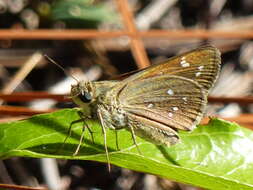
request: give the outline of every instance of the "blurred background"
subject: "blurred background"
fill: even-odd
[[[67,76],[55,65],[44,59],[43,54],[47,55],[57,62],[70,73],[80,80],[105,80],[117,75],[145,67],[185,51],[196,48],[205,43],[209,43],[219,48],[222,53],[222,69],[220,77],[210,96],[219,98],[210,98],[207,115],[214,115],[234,121],[246,127],[253,128],[252,111],[253,113],[252,99],[243,97],[252,95],[253,64],[253,2],[249,0],[238,1],[234,0],[172,0],[168,1],[160,0],[37,0],[0,0],[0,83],[1,91],[0,122],[22,119],[34,114],[48,112],[61,108],[75,107],[71,102],[65,102],[61,99],[48,99],[47,95],[40,92],[47,92],[51,94],[69,94],[70,86],[75,82],[71,77]],[[108,174],[107,165],[96,162],[44,159],[14,158],[0,161],[0,183],[10,183],[32,186],[47,186],[51,189],[96,190],[140,190],[193,190],[200,189],[162,179],[154,176],[112,166],[112,171]],[[8,95],[9,99],[2,95],[28,91],[29,98],[25,101],[16,96]],[[33,100],[39,95],[42,100]]]

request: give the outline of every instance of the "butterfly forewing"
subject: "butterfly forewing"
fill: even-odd
[[[200,119],[202,117],[204,106],[206,103],[206,97],[201,86],[197,83],[192,80],[181,77],[168,75],[163,75],[144,79],[137,82],[135,81],[129,82],[127,86],[120,92],[119,97],[119,101],[123,109],[128,113],[134,114],[144,118],[152,120],[163,125],[171,128],[178,129],[187,130],[191,130]],[[166,130],[166,127],[162,129],[162,130]]]
[[[197,82],[208,92],[213,85],[218,75],[220,68],[220,53],[218,49],[212,46],[205,46],[200,48],[171,58],[164,62],[157,64],[155,64],[148,68],[129,77],[126,81],[134,80],[138,80],[151,77],[153,76],[170,74],[171,75],[181,76],[186,78],[191,79]]]

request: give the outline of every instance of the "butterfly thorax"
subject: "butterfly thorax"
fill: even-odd
[[[95,111],[98,112],[98,111],[102,113],[102,118],[99,119],[102,119],[106,124],[106,126],[112,129],[120,129],[126,127],[128,124],[128,120],[126,114],[126,113],[117,100],[117,96],[111,94],[112,90],[111,89],[113,85],[114,84],[106,83],[109,81],[107,81],[105,82],[107,87],[110,86],[110,89],[108,89],[102,93],[99,93],[96,103],[94,105]],[[95,84],[98,85],[102,85],[100,84]]]
[[[115,96],[111,96],[108,92],[119,82],[115,81],[106,81],[92,82],[88,82],[81,81],[77,85],[73,85],[71,89],[71,95],[74,102],[81,107],[84,115],[89,116],[93,118],[97,117],[98,110],[102,113],[103,117],[103,121],[105,122],[107,127],[114,129],[121,129],[127,125],[127,118],[123,109],[120,108],[120,105],[118,105]]]

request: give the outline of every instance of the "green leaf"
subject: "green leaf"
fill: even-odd
[[[253,190],[253,135],[252,131],[241,127],[236,124],[227,122],[217,119],[212,119],[207,126],[199,126],[192,132],[179,131],[179,134],[181,139],[180,143],[171,147],[157,146],[144,140],[137,138],[137,142],[142,154],[139,154],[133,143],[130,132],[123,130],[118,131],[118,139],[120,150],[117,152],[116,145],[115,134],[113,130],[107,130],[107,143],[109,151],[110,162],[115,165],[134,170],[149,173],[180,182],[215,190],[234,190]],[[85,138],[78,156],[72,156],[79,142],[83,124],[79,123],[73,125],[71,137],[69,137],[62,148],[62,143],[69,132],[67,132],[71,122],[78,119],[77,109],[66,109],[55,113],[38,115],[26,120],[0,124],[0,158],[4,159],[16,156],[23,156],[41,158],[45,157],[67,159],[93,160],[102,162],[106,162],[103,140],[104,140],[101,128],[98,122],[93,120],[87,122],[93,132],[94,138],[94,144],[92,141],[91,135],[85,130]]]
[[[65,22],[66,22],[69,27],[75,27],[94,28],[101,22],[113,22],[117,21],[118,16],[116,16],[116,13],[111,10],[107,5],[101,3],[99,4],[92,4],[92,0],[77,0],[73,1],[67,0],[58,0],[53,4],[52,9],[52,19],[55,20],[61,20]]]

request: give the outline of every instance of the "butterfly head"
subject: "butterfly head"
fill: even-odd
[[[71,86],[71,96],[74,102],[78,105],[82,107],[91,103],[95,100],[92,84],[91,82],[87,82],[81,81],[76,84]]]

